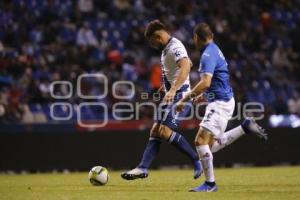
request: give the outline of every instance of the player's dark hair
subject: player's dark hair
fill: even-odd
[[[199,25],[198,23],[194,29],[194,34],[196,34],[200,39],[205,40],[209,39],[213,39],[214,35],[210,27],[207,23],[199,23]]]
[[[151,39],[150,38],[153,34],[154,32],[159,30],[163,30],[167,31],[167,27],[161,22],[158,20],[154,20],[150,22],[149,22],[147,26],[146,27],[144,34],[147,39]]]

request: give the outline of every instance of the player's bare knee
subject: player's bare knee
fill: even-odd
[[[205,145],[209,144],[212,137],[212,133],[202,128],[200,128],[198,132],[194,142],[195,144],[195,146]]]
[[[205,145],[206,143],[206,142],[202,135],[197,135],[197,137],[196,137],[194,142],[195,144],[195,146]]]
[[[165,131],[166,133],[165,128],[164,126],[160,126],[159,130],[158,131],[159,136],[164,139],[166,139],[165,136]]]
[[[202,131],[201,127],[198,131],[194,141],[195,146],[199,146],[203,144],[203,141],[201,136],[202,132]]]
[[[161,138],[166,139],[164,140],[168,140],[170,136],[172,131],[167,127],[163,125],[162,124],[159,128],[159,131],[158,131]]]

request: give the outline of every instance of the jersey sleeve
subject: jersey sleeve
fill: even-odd
[[[186,50],[184,46],[183,45],[179,45],[174,47],[173,46],[172,51],[174,55],[175,61],[176,63],[183,58],[188,58],[188,55]]]
[[[202,76],[202,74],[210,74],[211,76],[215,73],[214,72],[217,62],[216,58],[212,54],[205,52],[204,52],[201,57],[200,61],[200,65],[198,70]]]

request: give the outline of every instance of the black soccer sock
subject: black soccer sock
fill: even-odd
[[[208,186],[213,187],[216,185],[215,182],[211,182],[205,181],[205,182]]]

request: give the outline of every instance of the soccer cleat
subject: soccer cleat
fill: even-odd
[[[144,178],[148,177],[148,174],[147,169],[137,168],[135,168],[127,172],[122,173],[121,176],[123,179],[128,180],[134,180],[140,178]]]
[[[217,187],[216,183],[214,186],[209,186],[205,181],[203,184],[197,187],[193,188],[188,191],[193,192],[215,192],[217,191]]]
[[[196,179],[200,177],[203,172],[202,166],[200,160],[198,160],[194,162],[194,179]]]
[[[247,134],[253,134],[260,138],[264,140],[267,140],[268,138],[267,132],[266,134],[265,131],[261,126],[259,126],[253,118],[247,118],[243,121],[242,126],[244,130]]]

